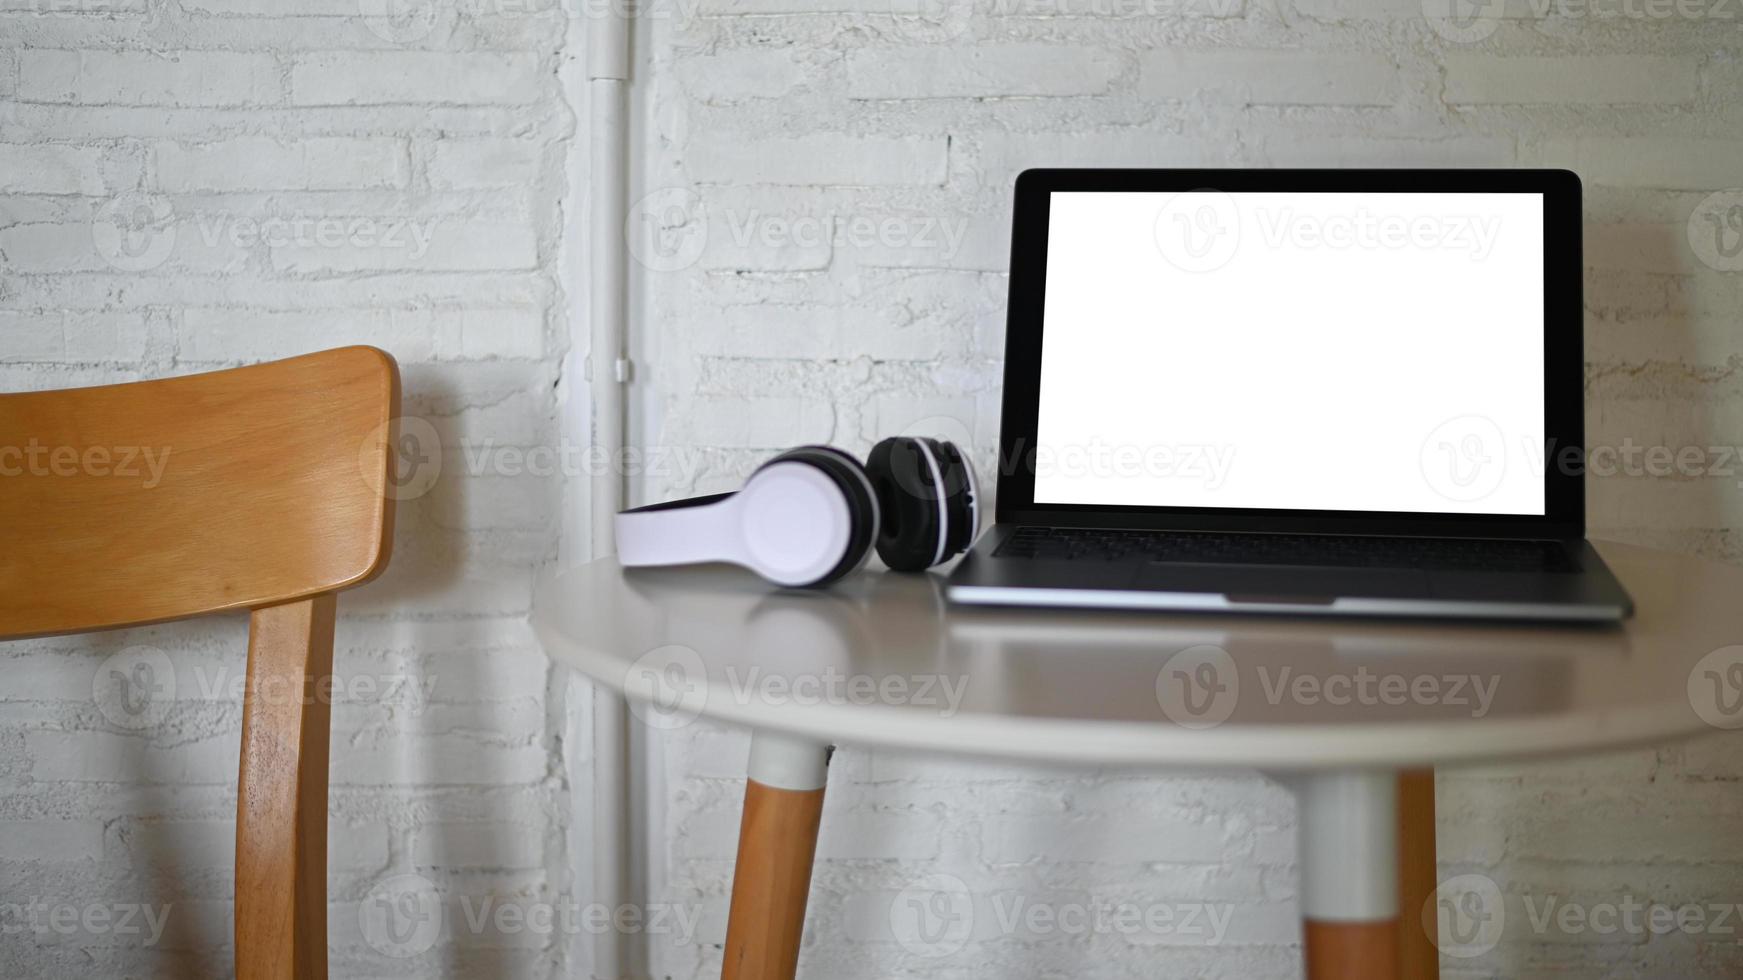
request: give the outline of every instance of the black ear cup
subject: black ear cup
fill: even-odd
[[[946,501],[949,525],[946,543],[947,558],[965,551],[973,544],[978,530],[978,502],[974,497],[977,486],[970,463],[958,447],[951,443],[940,440],[930,440],[945,462],[944,478],[947,491]]]
[[[974,498],[975,481],[966,457],[952,444],[938,440],[910,437],[891,437],[873,447],[865,468],[882,512],[877,544],[878,554],[892,570],[919,572],[964,551],[971,543],[978,524],[978,503]]]
[[[822,446],[802,446],[785,452],[765,463],[764,467],[777,462],[796,461],[808,463],[828,475],[842,491],[850,516],[850,529],[848,545],[840,559],[822,578],[810,583],[807,587],[821,587],[830,584],[861,565],[870,555],[878,530],[881,507],[862,465],[850,455],[834,447]]]

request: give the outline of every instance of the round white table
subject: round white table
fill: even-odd
[[[1260,770],[1291,786],[1299,800],[1301,892],[1308,977],[1350,980],[1435,976],[1435,939],[1415,915],[1435,889],[1432,769],[1437,766],[1609,749],[1674,739],[1743,724],[1743,568],[1657,551],[1605,543],[1599,549],[1636,600],[1637,614],[1622,627],[1568,627],[947,607],[940,576],[861,571],[826,591],[778,591],[745,571],[722,566],[624,570],[608,559],[544,578],[537,589],[532,623],[550,656],[627,695],[636,714],[658,729],[704,717],[749,728],[753,738],[724,969],[727,980],[790,980],[794,976],[829,754],[835,744],[888,747],[1059,765],[1246,768]]]

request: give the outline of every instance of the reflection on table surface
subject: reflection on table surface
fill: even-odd
[[[628,668],[653,649],[674,644],[695,651],[710,684],[738,687],[797,678],[867,685],[906,684],[909,692],[925,679],[960,686],[959,711],[1032,717],[1188,723],[1193,712],[1224,699],[1218,724],[1281,725],[1481,720],[1609,711],[1686,701],[1689,670],[1702,655],[1743,635],[1743,616],[1732,608],[1743,575],[1727,566],[1617,545],[1604,551],[1641,604],[1641,614],[1625,628],[968,607],[951,607],[943,597],[944,575],[861,572],[824,591],[777,590],[740,569],[723,566],[621,570],[608,561],[569,571],[546,588],[565,606],[550,618],[609,664]]]

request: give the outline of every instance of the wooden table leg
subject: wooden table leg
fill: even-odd
[[[1308,921],[1304,923],[1306,959],[1306,977],[1310,980],[1393,980],[1398,977],[1397,966],[1399,949],[1397,928],[1395,922],[1361,923]]]
[[[1397,980],[1400,976],[1398,914],[1398,781],[1394,772],[1350,772],[1312,773],[1290,781],[1297,794],[1300,841],[1301,896],[1307,980]]]
[[[753,738],[725,950],[722,980],[791,980],[795,977],[824,795],[829,747],[809,740],[758,731]]]
[[[1424,918],[1423,909],[1434,894],[1438,881],[1437,861],[1435,780],[1433,769],[1401,773],[1398,792],[1399,838],[1400,980],[1439,980],[1438,937],[1429,933],[1428,924],[1436,920],[1432,917]]]

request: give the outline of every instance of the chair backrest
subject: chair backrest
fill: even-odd
[[[325,865],[330,683],[336,592],[374,578],[389,561],[393,519],[393,424],[401,401],[397,367],[389,355],[373,348],[352,347],[227,371],[113,386],[0,395],[0,526],[8,539],[0,551],[0,639],[108,629],[244,608],[251,612],[238,802],[236,882],[236,975],[243,980],[319,980],[326,975]]]

